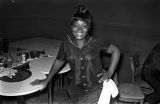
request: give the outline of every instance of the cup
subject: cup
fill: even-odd
[[[29,59],[29,53],[27,52],[22,53],[24,54],[25,58],[25,60]]]
[[[31,50],[33,51],[30,51],[30,57],[33,58],[38,58],[40,55],[39,51],[35,50]]]

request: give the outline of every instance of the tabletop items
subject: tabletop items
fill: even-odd
[[[40,57],[40,54],[45,54],[45,51],[43,50],[42,51],[39,51],[39,50],[31,50],[29,53],[29,54],[27,54],[28,57],[30,55],[31,58]],[[25,55],[26,55],[26,54]]]
[[[16,70],[18,71],[14,74],[16,75],[11,77],[13,78],[11,78],[7,76],[0,77],[0,81],[1,80],[5,82],[19,82],[24,80],[30,77],[32,74],[30,70],[20,69],[22,70]]]
[[[20,48],[16,48],[16,50],[9,51],[8,53],[3,53],[1,50],[0,55],[0,70],[5,68],[8,67],[12,67],[17,66],[24,63],[28,62],[30,59],[39,58],[41,54],[45,55],[45,51],[43,49],[42,51],[36,50],[27,50]]]
[[[22,59],[18,49],[17,48],[17,52],[12,52],[4,53],[0,53],[0,69],[1,69],[14,66],[19,65],[17,64],[21,63]]]

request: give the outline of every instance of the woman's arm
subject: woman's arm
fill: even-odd
[[[42,79],[42,80],[37,79],[34,81],[30,83],[33,85],[37,85],[41,84],[45,86],[43,87],[45,87],[55,74],[58,72],[65,62],[57,59],[55,59],[55,60],[48,75],[46,79]]]
[[[120,51],[118,47],[112,44],[110,44],[110,45],[107,52],[108,53],[112,55],[111,58],[111,63],[108,70],[112,76],[112,74],[113,74],[116,68],[120,58]]]
[[[114,72],[116,68],[120,58],[120,53],[121,53],[119,48],[116,46],[112,44],[110,44],[108,50],[105,52],[111,54],[111,61],[108,71],[103,74],[103,76],[99,81],[99,83],[102,83],[104,80],[109,79],[110,79]]]
[[[52,66],[48,76],[46,79],[46,83],[48,83],[52,78],[60,69],[64,64],[66,62],[56,59],[55,60]]]

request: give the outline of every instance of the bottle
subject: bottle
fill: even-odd
[[[20,49],[18,48],[17,47],[17,51],[16,55],[17,57],[20,56]]]
[[[17,63],[21,63],[21,53],[19,48],[17,48],[16,57],[16,59]]]
[[[4,62],[3,57],[0,61],[0,70],[4,70]]]

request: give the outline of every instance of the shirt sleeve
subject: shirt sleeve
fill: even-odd
[[[155,66],[160,70],[160,54],[159,49],[155,49],[157,50],[154,50],[154,53],[152,59]]]
[[[99,40],[99,41],[101,44],[100,48],[102,52],[107,52],[110,45],[110,43],[107,43],[106,40],[102,39]]]
[[[60,46],[60,48],[57,55],[56,59],[63,61],[66,61],[67,60],[66,55],[65,46],[65,42],[63,41]]]

